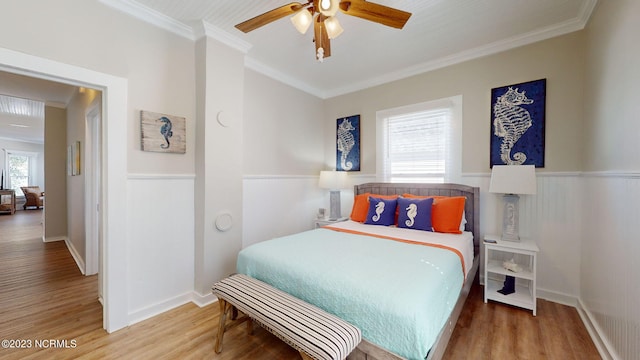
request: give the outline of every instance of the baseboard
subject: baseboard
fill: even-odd
[[[576,307],[578,302],[577,298],[574,296],[566,294],[553,291],[546,290],[538,288],[537,291],[537,297],[541,299],[573,307]]]
[[[73,243],[67,238],[64,239],[66,245],[69,250],[79,269],[84,276],[85,274],[85,264],[83,259],[73,245]]]
[[[200,293],[194,291],[193,294],[192,302],[198,306],[200,307],[204,307],[214,303],[218,300],[216,296],[211,293],[210,293],[206,295],[198,294]]]
[[[576,308],[582,320],[602,359],[609,360],[619,360],[620,358],[614,351],[612,346],[607,339],[594,319],[591,313],[584,305],[580,299],[578,299]]]
[[[187,293],[167,300],[144,308],[133,312],[129,313],[128,317],[129,321],[129,325],[132,325],[178,307],[190,302],[192,302],[193,297],[192,293]]]
[[[67,238],[66,236],[62,236],[46,237],[43,234],[42,238],[43,242],[48,242],[63,241],[67,242]]]

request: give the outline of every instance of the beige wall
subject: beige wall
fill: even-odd
[[[601,1],[586,31],[588,36],[588,45],[586,55],[588,81],[585,85],[586,92],[585,107],[585,145],[585,171],[640,171],[640,102],[637,97],[640,92],[640,45],[638,45],[638,34],[640,34],[640,2],[633,0]]]
[[[245,119],[243,133],[245,148],[243,163],[245,175],[318,175],[320,170],[328,169],[324,164],[323,150],[325,142],[323,121],[324,117],[323,101],[316,97],[300,91],[251,70],[245,70],[244,115]]]
[[[67,110],[55,107],[47,106],[45,108],[44,158],[45,164],[44,164],[46,196],[44,236],[46,240],[59,240],[64,239],[67,235],[67,188],[66,184],[67,150]]]
[[[463,148],[462,173],[474,173],[489,172],[489,154],[491,125],[490,114],[490,93],[492,88],[543,78],[547,78],[546,133],[545,167],[539,171],[579,171],[582,167],[582,146],[581,135],[583,124],[584,52],[584,32],[578,32],[474,60],[327,100],[325,107],[325,159],[335,159],[335,119],[361,113],[361,154],[362,174],[375,174],[375,118],[376,111],[458,95],[463,95]]]

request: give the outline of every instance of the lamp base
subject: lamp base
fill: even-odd
[[[503,197],[504,202],[503,217],[502,240],[509,241],[520,242],[519,233],[519,196],[515,194],[505,194]]]
[[[337,220],[341,218],[341,204],[340,191],[338,190],[334,190],[330,191],[330,213],[329,220],[333,221]]]

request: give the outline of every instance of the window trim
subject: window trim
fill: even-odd
[[[449,144],[448,155],[446,159],[446,171],[444,179],[444,183],[456,183],[461,181],[462,155],[462,105],[463,99],[462,95],[458,95],[450,97],[382,110],[376,111],[376,175],[377,181],[391,181],[384,178],[385,154],[384,143],[385,145],[384,133],[385,119],[390,117],[404,114],[448,108],[451,115],[449,127]]]

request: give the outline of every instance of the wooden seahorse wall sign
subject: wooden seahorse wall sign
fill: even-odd
[[[491,92],[491,136],[490,165],[534,165],[538,167],[544,167],[545,130],[546,90],[546,79],[538,80],[495,88]]]
[[[174,153],[186,154],[186,118],[146,111],[141,111],[141,147],[143,151]]]
[[[360,171],[360,114],[337,119],[336,132],[336,142],[337,146],[336,151],[336,170],[341,171]]]

